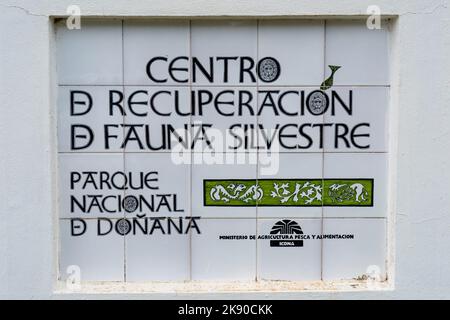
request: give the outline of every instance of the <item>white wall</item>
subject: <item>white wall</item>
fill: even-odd
[[[395,184],[391,191],[395,214],[395,223],[391,234],[395,236],[395,274],[393,290],[376,291],[256,293],[178,294],[138,293],[130,295],[135,298],[290,298],[450,298],[450,188],[447,183],[450,179],[450,108],[450,1],[369,0],[325,1],[226,0],[216,1],[200,0],[192,1],[172,0],[140,1],[136,0],[94,1],[81,0],[77,2],[84,16],[305,16],[322,17],[364,16],[369,5],[379,5],[383,14],[394,17],[392,36],[392,85],[394,116],[391,148],[397,156],[397,167],[393,171],[392,180]],[[16,1],[0,0],[0,75],[1,79],[0,136],[0,298],[86,298],[85,294],[55,293],[56,266],[56,195],[55,174],[56,156],[54,110],[54,76],[52,16],[65,16],[68,5],[75,4],[70,0],[38,1],[32,0]],[[131,297],[125,293],[115,294],[115,298]],[[105,293],[95,297],[110,297]]]

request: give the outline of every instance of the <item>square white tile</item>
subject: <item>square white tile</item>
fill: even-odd
[[[384,153],[324,153],[324,175],[325,183],[324,206],[323,211],[324,217],[336,218],[341,217],[356,217],[360,218],[379,217],[387,217],[388,191],[388,154]],[[342,206],[342,199],[338,199],[333,203],[327,203],[327,199],[331,199],[328,193],[327,183],[326,179],[353,179],[357,180],[362,179],[373,179],[372,194],[365,187],[360,190],[359,186],[355,185],[352,187],[355,192],[351,191],[348,194],[352,196],[353,202],[357,206]],[[354,181],[352,183],[359,184]]]
[[[249,191],[250,198],[254,195],[251,191],[252,186],[256,184],[256,172],[257,168],[256,163],[256,154],[248,154],[242,153],[234,154],[218,153],[214,156],[219,160],[227,161],[227,157],[234,157],[233,160],[242,160],[242,163],[236,164],[208,164],[204,162],[196,165],[195,158],[205,156],[204,154],[193,154],[192,179],[191,185],[192,195],[192,215],[197,216],[215,218],[256,218],[256,201],[252,200],[245,202],[243,196]],[[206,185],[207,180],[217,181],[216,185],[209,190]],[[211,201],[207,203],[207,199],[211,199]]]
[[[84,220],[85,224],[77,220],[72,221],[69,219],[60,219],[60,252],[59,271],[61,280],[65,280],[69,276],[68,267],[73,266],[79,268],[81,281],[124,281],[124,237],[116,232],[114,228],[116,220],[111,219],[105,220],[90,219]],[[99,235],[98,230],[98,223],[100,223],[100,234],[105,233],[105,235]],[[111,227],[112,222],[112,230],[108,233]]]
[[[258,143],[260,150],[268,150],[284,152],[322,152],[324,145],[324,134],[325,130],[321,129],[323,122],[325,109],[316,113],[316,111],[311,112],[308,107],[308,97],[314,94],[315,88],[289,87],[260,87],[258,99]]]
[[[200,224],[201,234],[192,233],[192,280],[243,281],[251,281],[256,279],[256,240],[248,238],[252,235],[256,236],[256,219],[201,219]],[[246,236],[246,239],[221,239],[221,237],[238,236]]]
[[[105,152],[122,151],[123,135],[123,127],[124,117],[122,112],[123,102],[123,94],[122,87],[112,86],[58,86],[57,110],[58,116],[58,150],[61,152]],[[122,107],[113,104],[116,102]]]
[[[324,219],[324,235],[353,235],[353,238],[330,239],[324,238],[323,243],[323,280],[339,280],[360,278],[369,275],[382,281],[386,279],[386,219]]]
[[[58,84],[73,85],[77,84],[87,85],[98,84],[121,85],[123,80],[122,67],[122,20],[106,19],[99,20],[81,19],[81,29],[68,29],[64,20],[57,24],[56,29],[56,52],[57,64]]]
[[[116,218],[124,216],[124,212],[119,200],[124,198],[123,182],[124,158],[122,154],[113,153],[83,154],[70,153],[72,154],[58,154],[59,180],[59,216],[64,218],[73,217],[91,218],[98,217]]]
[[[129,20],[124,22],[124,76],[125,84],[130,85],[143,85],[147,84],[170,85],[188,85],[189,71],[173,71],[173,78],[169,72],[171,62],[180,57],[189,57],[189,41],[190,37],[189,28],[189,21],[159,21]],[[182,58],[174,61],[172,67],[189,69],[189,63],[186,59]]]
[[[192,140],[188,137],[191,130],[190,99],[190,89],[186,87],[161,87],[149,86],[145,87],[127,86],[125,89],[125,110],[126,114],[125,119],[125,127],[123,131],[125,147],[126,152],[170,152],[179,146],[188,151]],[[177,142],[180,137],[182,142]]]
[[[257,209],[258,218],[281,218],[296,217],[321,218],[322,214],[321,200],[322,186],[323,153],[280,153],[278,154],[272,154],[269,168],[274,168],[278,167],[278,172],[272,175],[265,175],[261,174],[261,167],[263,166],[261,154],[259,158],[259,163],[258,182],[260,185],[270,183],[270,185],[276,184],[288,184],[288,191],[287,195],[289,198],[284,206],[265,206],[263,202],[259,203]],[[283,181],[283,179],[287,180],[304,179],[310,179],[319,180],[317,184],[320,189],[311,193],[313,194],[307,198],[319,200],[321,206],[289,206],[286,204],[295,204],[292,199],[295,198],[295,181]],[[274,199],[270,194],[265,194],[264,197],[270,199]],[[300,194],[298,203],[305,204]],[[278,192],[280,199],[287,198],[281,194],[282,192]],[[304,188],[301,192],[309,190],[309,188]],[[271,179],[276,179],[281,181],[271,181]]]
[[[281,71],[278,79],[271,83],[274,85],[288,85],[317,86],[321,84],[324,79],[324,32],[325,34],[324,22],[320,20],[259,20],[258,43],[258,55],[260,60],[266,57],[273,57],[280,63]]]
[[[336,65],[342,67],[334,74],[334,85],[389,85],[389,66],[388,31],[385,29],[368,29],[366,25],[366,20],[362,19],[360,20],[335,20],[326,22],[326,48],[325,52],[326,70],[326,77],[330,76],[331,72],[327,65]]]
[[[178,164],[173,162],[171,153],[125,153],[125,172],[132,174],[132,185],[125,190],[126,202],[127,204],[124,211],[127,216],[134,217],[155,217],[164,216],[169,217],[190,216],[190,164]]]
[[[199,69],[196,75],[192,77],[193,85],[205,85],[213,83],[216,85],[226,84],[233,85],[256,85],[256,81],[257,35],[257,25],[256,20],[195,20],[191,22],[191,55],[199,60],[207,72],[213,74],[213,79],[212,83]],[[246,69],[250,69],[254,78],[246,72],[242,73],[242,79],[240,69],[241,64]],[[241,57],[250,57],[253,61],[253,68],[250,59],[241,59]],[[210,63],[212,58],[213,70],[211,73]]]
[[[325,113],[324,122],[328,124],[333,124],[333,127],[327,128],[325,136],[325,152],[388,152],[388,120],[389,88],[383,87],[337,87],[332,90],[331,96],[331,102],[329,110]]]
[[[192,118],[192,127],[191,134],[193,139],[195,140],[194,151],[213,152],[232,152],[236,151],[243,152],[256,152],[257,144],[256,124],[257,100],[257,92],[255,87],[241,87],[237,88],[223,87],[195,87],[195,114]]]
[[[145,219],[130,219],[131,223],[134,224],[133,230],[125,236],[126,242],[126,282],[153,281],[184,281],[189,280],[190,274],[190,236],[191,230],[188,226],[190,222],[187,218],[172,218],[160,219],[158,222],[149,218]]]
[[[258,270],[258,280],[269,280],[316,281],[321,280],[321,246],[322,240],[317,236],[321,235],[322,219],[258,219],[258,244],[257,248]],[[276,238],[272,239],[265,239],[271,236]]]

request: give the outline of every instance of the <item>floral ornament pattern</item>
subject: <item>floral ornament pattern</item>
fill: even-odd
[[[239,200],[248,203],[252,201],[260,200],[263,195],[263,190],[256,184],[248,186],[241,184],[231,183],[225,186],[220,184],[210,189],[210,198],[217,201],[221,201],[225,203],[229,202],[232,200]]]
[[[280,185],[278,183],[274,183],[274,189],[271,193],[272,198],[280,198],[280,203],[285,203],[292,199],[292,201],[297,202],[299,201],[299,197],[305,199],[305,204],[310,204],[316,200],[320,202],[322,199],[322,185],[311,183],[308,181],[303,184],[299,183],[295,183],[295,189],[293,192],[289,191],[290,183],[284,183]]]
[[[204,180],[204,206],[210,206],[311,206],[373,206],[373,179],[260,179],[256,180]]]

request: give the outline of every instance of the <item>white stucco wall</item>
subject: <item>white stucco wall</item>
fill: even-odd
[[[318,1],[232,0],[210,1],[155,0],[151,1],[125,0],[98,1],[78,0],[37,1],[33,0],[16,1],[0,0],[0,111],[0,298],[84,298],[93,296],[84,293],[69,294],[56,291],[56,258],[57,254],[56,211],[56,147],[54,91],[55,84],[53,17],[64,16],[69,5],[78,4],[85,16],[164,16],[196,17],[201,16],[263,16],[328,17],[365,16],[368,5],[379,5],[383,15],[393,17],[391,65],[392,94],[391,149],[396,160],[391,171],[391,208],[394,213],[390,233],[394,272],[390,273],[393,290],[371,291],[314,291],[267,293],[263,292],[202,294],[194,293],[115,293],[114,298],[132,297],[137,298],[278,298],[296,299],[319,298],[450,298],[450,188],[448,184],[450,180],[450,76],[450,1],[442,0],[376,0]],[[104,293],[95,297],[111,297]]]

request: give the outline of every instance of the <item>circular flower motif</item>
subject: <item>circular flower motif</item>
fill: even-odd
[[[329,100],[328,96],[321,91],[317,90],[310,93],[307,100],[307,107],[311,114],[316,115],[322,115],[327,109],[329,104]]]
[[[136,198],[136,197],[129,195],[131,196],[126,196],[123,200],[123,206],[126,212],[130,213],[135,211],[138,207],[138,201]]]
[[[258,64],[258,74],[261,81],[266,82],[272,82],[276,80],[279,76],[280,74],[280,65],[278,61],[273,58],[269,57],[268,57],[261,59]]]
[[[119,219],[116,223],[116,231],[121,235],[125,235],[129,233],[131,229],[131,224],[128,220],[121,218],[123,219]]]

